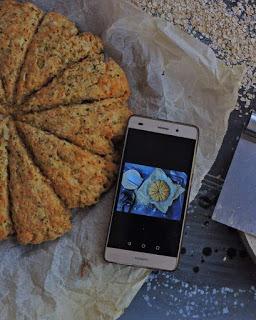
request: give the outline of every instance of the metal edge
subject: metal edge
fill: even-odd
[[[239,234],[249,254],[255,264],[256,264],[256,251],[255,253],[251,246],[246,236],[246,233],[240,232],[239,230]]]

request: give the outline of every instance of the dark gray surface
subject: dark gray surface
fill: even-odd
[[[183,251],[178,269],[174,272],[159,272],[153,273],[120,319],[125,320],[140,320],[144,317],[148,320],[183,319],[206,319],[210,320],[217,319],[247,320],[256,319],[256,267],[246,252],[237,231],[211,220],[212,213],[225,176],[242,130],[248,120],[248,116],[244,117],[239,116],[239,112],[234,111],[231,115],[228,132],[214,166],[204,181],[200,193],[189,209],[183,244]]]

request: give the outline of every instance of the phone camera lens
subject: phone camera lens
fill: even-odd
[[[179,132],[179,129],[176,129],[176,132]]]
[[[144,124],[140,122],[141,123],[137,123],[142,126]]]

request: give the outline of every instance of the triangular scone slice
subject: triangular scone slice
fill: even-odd
[[[29,47],[21,73],[17,88],[17,101],[19,105],[26,96],[39,89],[48,82],[61,71],[65,69],[70,64],[76,62],[90,55],[99,54],[103,51],[103,46],[101,40],[97,37],[89,33],[77,35],[78,31],[73,22],[72,21],[58,13],[53,12],[46,14],[42,22]]]
[[[64,106],[45,111],[17,116],[18,119],[44,130],[48,131],[77,145],[93,152],[102,155],[112,154],[114,151],[112,140],[123,136],[131,112],[128,108],[127,103],[120,99],[108,99],[89,104],[85,104],[68,106]]]
[[[91,205],[97,202],[100,196],[110,185],[113,179],[116,169],[115,165],[101,157],[93,154],[65,141],[58,138],[53,135],[40,130],[22,122],[17,122],[17,126],[26,144],[31,151],[36,162],[43,172],[51,181],[56,193],[60,196],[69,208],[82,207]]]
[[[8,134],[7,119],[3,120],[5,121],[0,121],[0,240],[6,239],[9,235],[13,233],[13,227],[12,222],[10,216],[9,206],[8,177],[8,153],[7,149],[8,139]]]
[[[65,208],[49,184],[47,180],[43,177],[38,168],[34,165],[16,131],[14,123],[10,123],[9,156],[11,201],[12,217],[16,231],[18,241],[23,244],[38,244],[48,240],[56,239],[71,229],[70,215],[70,211]]]
[[[38,91],[35,95],[18,108],[22,112],[26,112],[50,109],[55,106],[62,105],[60,104],[67,105],[76,103],[80,103],[85,100],[91,101],[109,98],[116,98],[123,97],[128,98],[130,93],[129,86],[124,72],[118,64],[111,59],[106,63],[99,59],[86,59],[65,70],[63,74],[56,78],[47,86]]]
[[[0,31],[1,29],[0,38],[0,77],[2,80],[6,95],[6,99],[8,103],[12,103],[13,101],[16,83],[25,55],[26,51],[31,40],[43,15],[42,11],[34,5],[30,3],[21,3],[11,0],[5,0],[0,3]]]

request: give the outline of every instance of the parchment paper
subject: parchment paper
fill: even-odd
[[[34,2],[47,10],[55,10],[63,13],[78,23],[81,30],[104,34],[107,52],[118,60],[126,70],[133,92],[131,104],[135,113],[194,124],[200,128],[200,140],[194,182],[192,192],[192,198],[196,195],[203,177],[209,170],[215,159],[227,127],[228,116],[235,104],[240,80],[243,72],[242,68],[229,69],[220,62],[209,48],[187,35],[179,31],[167,22],[152,18],[139,11],[125,1],[115,0],[76,0],[56,1],[44,0]],[[85,320],[117,319],[129,304],[147,277],[148,270],[110,264],[103,261],[104,244],[110,215],[113,190],[104,195],[98,205],[86,210],[82,210],[74,215],[74,227],[71,233],[56,241],[38,246],[21,247],[11,240],[1,243],[0,248],[0,320],[19,320],[37,319],[44,320]]]

